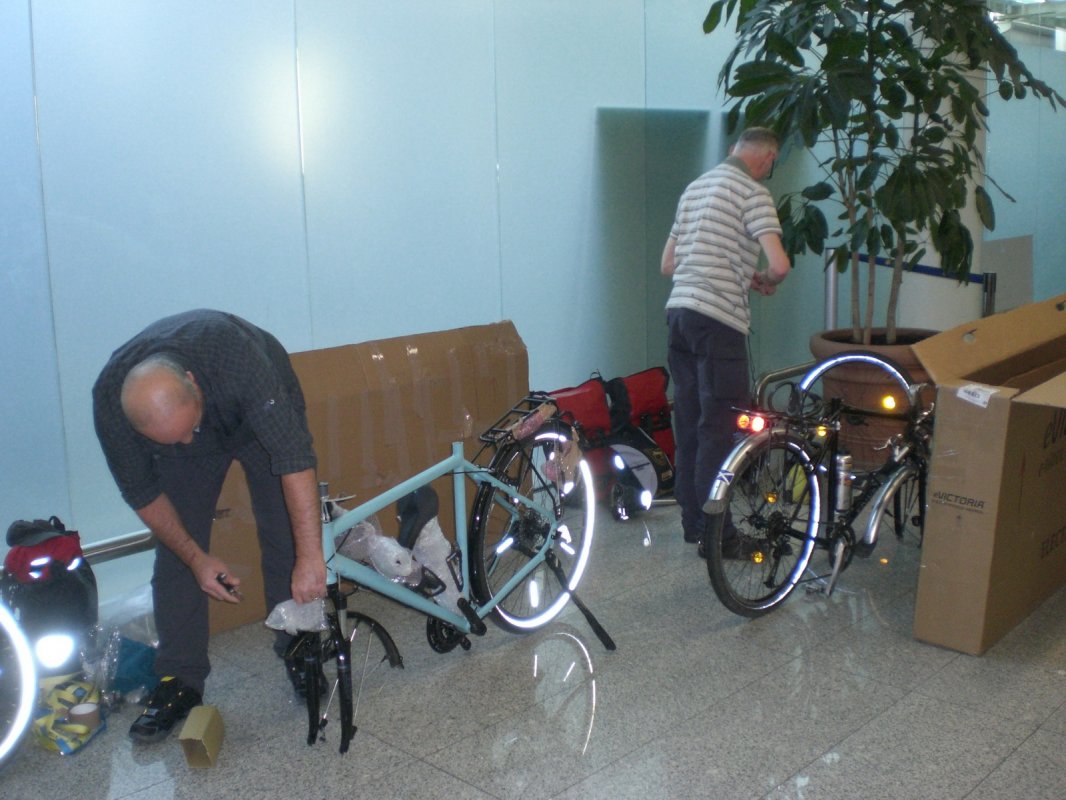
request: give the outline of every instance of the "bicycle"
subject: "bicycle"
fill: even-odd
[[[830,596],[842,570],[849,565],[853,556],[868,557],[876,546],[882,525],[889,525],[898,538],[913,534],[920,545],[924,530],[928,465],[933,426],[933,406],[921,400],[922,385],[914,384],[907,372],[891,361],[871,353],[851,352],[815,364],[791,390],[787,410],[755,409],[740,413],[748,432],[725,459],[713,483],[704,510],[709,516],[705,550],[712,587],[724,605],[736,614],[755,618],[781,606],[800,583],[819,583]],[[829,371],[844,364],[862,363],[884,370],[900,388],[906,401],[903,409],[870,409],[847,405],[838,398],[824,400],[810,390]],[[839,444],[841,420],[858,421],[872,416],[903,421],[903,431],[887,440],[888,460],[877,470],[854,475],[849,456]],[[827,550],[829,565],[824,573],[810,568],[814,550]],[[871,511],[860,536],[854,526],[867,505]]]
[[[290,656],[302,661],[308,713],[308,745],[322,740],[332,702],[338,699],[340,722],[340,753],[346,752],[355,733],[359,699],[367,692],[381,689],[381,672],[404,665],[397,647],[381,623],[347,606],[348,597],[361,589],[370,590],[427,616],[426,639],[437,653],[470,648],[469,635],[485,635],[489,615],[503,629],[514,632],[532,631],[549,623],[572,600],[607,649],[615,650],[614,642],[575,593],[586,568],[593,540],[596,499],[589,467],[582,455],[577,431],[561,417],[549,395],[535,394],[523,399],[480,436],[482,447],[472,461],[466,459],[462,442],[453,443],[451,455],[354,509],[345,510],[329,497],[327,484],[320,484],[328,592],[325,631],[301,633],[290,649]],[[413,498],[434,480],[451,474],[455,513],[454,542],[439,575],[425,569],[412,580],[391,579],[366,563],[341,553],[350,532],[390,505]],[[336,669],[324,714],[321,710],[322,668],[327,663]],[[447,580],[451,580],[458,595],[453,608],[440,601]],[[467,480],[476,486],[468,527],[465,515]],[[352,648],[362,638],[358,662],[353,662]],[[476,463],[491,452],[487,465]],[[359,671],[355,695],[352,680]]]
[[[36,700],[37,680],[35,661],[28,640],[4,602],[0,602],[0,768],[4,765],[15,752],[29,729]]]

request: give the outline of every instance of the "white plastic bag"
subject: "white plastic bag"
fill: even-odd
[[[266,626],[278,630],[283,630],[291,635],[306,631],[322,631],[327,629],[327,623],[325,611],[325,601],[321,599],[301,604],[291,599],[278,604],[270,613],[265,621]]]

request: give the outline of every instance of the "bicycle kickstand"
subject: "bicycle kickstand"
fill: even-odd
[[[843,537],[839,537],[835,543],[833,552],[834,556],[833,568],[825,589],[825,595],[829,598],[832,594],[840,574],[845,556],[846,547],[847,545]]]
[[[582,614],[596,635],[607,650],[612,651],[616,650],[616,644],[592,613],[584,604],[573,590],[568,590],[575,605]],[[544,560],[565,589],[568,585],[567,578],[560,562],[554,550],[549,549]]]

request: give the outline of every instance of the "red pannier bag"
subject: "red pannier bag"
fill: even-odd
[[[606,384],[598,374],[578,386],[548,392],[557,404],[560,414],[568,421],[575,423],[583,439],[582,444],[593,478],[597,499],[604,499],[612,478],[610,466],[610,453],[605,444],[611,432],[611,415],[607,400]]]
[[[665,367],[652,367],[628,376],[610,380],[606,386],[611,403],[610,413],[612,430],[619,431],[627,424],[636,425],[650,435],[666,455],[670,463],[674,463],[675,449],[671,418],[671,407],[667,397],[669,374]]]

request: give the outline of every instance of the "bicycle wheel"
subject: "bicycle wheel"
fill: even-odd
[[[595,496],[590,469],[582,457],[572,475],[559,467],[572,446],[570,427],[553,420],[540,428],[534,435],[499,450],[488,467],[494,476],[532,503],[532,508],[515,500],[512,496],[488,484],[480,485],[473,507],[470,548],[472,589],[480,604],[498,601],[493,611],[494,620],[503,628],[515,632],[538,629],[560,613],[583,576],[592,544]],[[543,558],[549,546],[555,552],[566,578],[565,587]],[[516,583],[516,576],[535,559],[537,564]]]
[[[36,695],[37,683],[34,659],[27,640],[6,606],[0,603],[0,768],[14,754],[29,728]]]
[[[726,512],[710,515],[706,546],[708,569],[714,590],[725,606],[735,613],[751,617],[761,616],[784,602],[802,576],[811,558],[821,515],[821,499],[816,467],[801,438],[790,434],[773,434],[743,454],[732,467],[733,479],[727,491]]]
[[[866,532],[859,549],[859,555],[869,555],[878,540],[890,532],[900,541],[920,547],[924,534],[925,485],[926,479],[924,466],[907,461],[893,472],[872,501]]]

